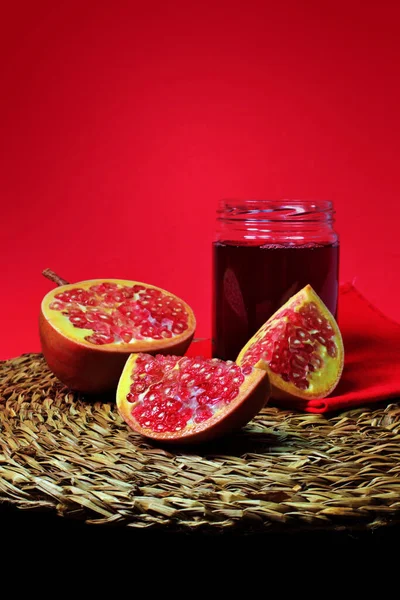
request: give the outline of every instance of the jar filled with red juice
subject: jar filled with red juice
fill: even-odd
[[[292,296],[309,283],[333,314],[337,315],[339,266],[339,238],[334,229],[334,207],[331,201],[289,200],[222,200],[217,211],[217,228],[213,246],[213,337],[212,352],[214,357],[235,360],[241,349],[262,324]]]

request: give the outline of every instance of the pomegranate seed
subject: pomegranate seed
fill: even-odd
[[[143,324],[140,329],[140,333],[145,337],[151,338],[155,332],[155,330],[153,326],[147,324]]]
[[[295,335],[296,335],[297,339],[298,339],[302,342],[311,342],[312,340],[309,334],[305,329],[301,328],[297,328]]]
[[[249,364],[242,366],[242,372],[244,375],[248,375],[252,372],[253,368],[250,364]]]
[[[150,402],[155,402],[160,400],[161,398],[159,392],[152,390],[145,395],[144,399]]]
[[[310,357],[310,364],[313,366],[314,370],[318,370],[322,368],[323,364],[324,364],[322,359],[317,355],[316,354],[312,354]]]
[[[242,384],[245,378],[243,374],[241,373],[239,369],[238,368],[238,372],[233,379],[232,382],[238,386],[239,386]]]
[[[111,295],[113,299],[115,304],[120,303],[126,298],[122,292],[123,291],[116,291]]]
[[[98,322],[91,323],[89,322],[88,324],[90,329],[97,333],[105,335],[111,335],[111,329],[110,325],[106,323]]]
[[[96,318],[101,322],[112,324],[113,323],[113,319],[111,315],[107,313],[106,313],[98,312],[100,313],[96,313]]]
[[[281,360],[286,363],[289,359],[291,355],[290,350],[286,348],[282,350],[281,355]]]
[[[126,330],[122,329],[119,335],[120,335],[121,340],[125,343],[129,343],[132,339],[132,333],[130,330]]]
[[[117,284],[113,282],[103,282],[102,284],[102,288],[105,290],[109,291],[110,290],[114,290],[118,289],[118,284]]]
[[[156,359],[152,357],[149,357],[147,361],[144,364],[144,369],[146,373],[151,372],[155,367],[156,369],[158,365]]]
[[[318,333],[313,335],[313,338],[317,341],[322,345],[326,345],[326,339],[320,334]]]
[[[183,405],[179,400],[172,400],[174,401],[169,401],[167,404],[168,408],[171,413],[176,413],[180,411]]]
[[[210,402],[210,397],[206,394],[204,393],[197,396],[197,402],[199,406],[206,405]]]
[[[179,393],[179,385],[168,385],[163,389],[163,393],[165,397],[169,397],[172,398]]]
[[[131,392],[127,394],[127,398],[128,402],[132,403],[136,402],[138,398],[137,394]]]
[[[280,355],[283,349],[284,345],[285,342],[280,340],[274,344],[274,353]]]
[[[150,337],[155,340],[159,340],[162,339],[163,336],[160,334],[159,330],[156,330],[154,334]]]
[[[113,294],[106,294],[103,298],[102,303],[104,306],[109,307],[114,307],[115,303],[114,296]]]
[[[234,388],[230,393],[226,395],[225,400],[224,399],[225,404],[229,404],[230,403],[238,396],[239,392],[239,388]]]
[[[69,316],[76,317],[85,317],[85,314],[82,309],[78,306],[74,304],[68,309],[68,312]]]
[[[307,354],[311,354],[314,350],[314,345],[312,344],[304,344],[301,350],[303,352]]]
[[[83,315],[83,317],[79,316],[70,316],[69,321],[75,326],[73,327],[82,328],[89,328],[90,330],[90,326],[87,320]]]
[[[200,423],[206,421],[212,417],[213,416],[213,412],[212,411],[209,407],[206,406],[202,406],[197,409],[194,418],[195,423]]]
[[[290,360],[290,364],[296,369],[296,368],[305,369],[308,363],[308,356],[306,359],[303,355],[299,354],[295,354]]]
[[[54,296],[56,299],[61,301],[67,303],[71,301],[71,296],[70,292],[66,291],[65,292],[59,293]]]
[[[186,407],[182,409],[179,414],[182,419],[188,421],[192,418],[193,414],[193,410],[189,407]]]
[[[302,347],[302,343],[299,339],[292,335],[288,337],[288,344],[291,351],[295,350],[301,347]]]
[[[50,303],[49,308],[53,310],[61,311],[65,308],[66,304],[60,301],[52,301],[54,302]]]
[[[137,394],[139,394],[145,391],[146,387],[146,385],[144,381],[140,381],[133,383],[130,388],[131,392]]]
[[[172,332],[164,327],[160,329],[160,336],[163,338],[168,339],[172,337]]]
[[[334,341],[330,340],[326,343],[328,355],[331,357],[334,358],[337,356],[337,347]]]
[[[186,324],[181,322],[177,322],[176,324],[175,322],[172,328],[172,332],[177,334],[181,334],[186,328]]]
[[[180,431],[186,427],[187,423],[188,422],[184,419],[180,419],[175,426],[173,430],[177,432]]]
[[[324,336],[329,338],[330,337],[334,334],[334,331],[331,325],[328,321],[325,321],[324,326],[321,331],[321,332]]]
[[[147,295],[151,298],[158,298],[162,296],[162,292],[159,290],[154,288],[150,288],[148,289],[147,290]]]
[[[305,390],[309,388],[309,382],[303,378],[295,383],[296,387],[297,387],[300,389]]]
[[[100,304],[99,300],[94,297],[89,297],[87,301],[85,303],[86,306],[98,306]]]
[[[86,305],[87,301],[91,298],[91,295],[85,290],[81,290],[81,291],[73,296],[74,299],[77,303]]]
[[[129,315],[133,313],[135,306],[132,302],[124,302],[118,307],[117,312],[120,313],[125,316],[129,314]]]
[[[129,287],[128,286],[124,286],[119,289],[119,293],[123,296],[124,299],[128,299],[132,298],[134,294],[133,290]]]
[[[109,344],[114,342],[115,341],[113,336],[97,332],[90,336],[87,336],[83,339],[97,345]]]
[[[289,321],[286,325],[286,331],[285,333],[288,338],[292,336],[294,337],[296,333],[296,329],[294,325],[290,322]]]

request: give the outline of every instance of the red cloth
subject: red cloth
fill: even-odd
[[[400,397],[400,324],[388,318],[373,305],[349,282],[340,285],[338,322],[342,333],[345,352],[345,361],[343,373],[339,384],[330,396],[324,399],[279,401],[279,406],[312,413],[325,413],[343,410]],[[192,344],[190,355],[200,354],[210,356],[210,343],[203,340]]]

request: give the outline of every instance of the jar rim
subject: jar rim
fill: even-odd
[[[314,210],[319,211],[330,211],[334,210],[334,205],[332,200],[325,199],[291,198],[274,199],[260,198],[237,198],[225,197],[220,200],[219,205],[219,210],[228,211],[245,211],[270,212],[276,210],[282,210],[293,209],[298,212]]]

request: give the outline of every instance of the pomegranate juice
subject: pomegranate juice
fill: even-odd
[[[236,360],[237,356],[244,345],[266,320],[293,295],[302,289],[305,285],[310,284],[332,313],[336,316],[337,310],[339,255],[339,244],[308,244],[300,246],[270,245],[255,245],[224,242],[216,242],[213,247],[214,273],[213,340],[213,356],[227,360]]]

